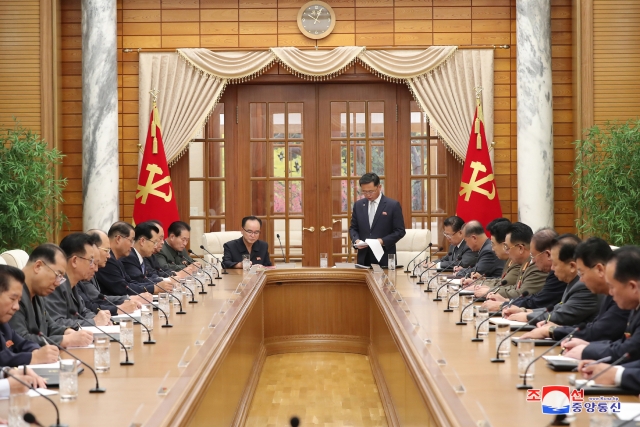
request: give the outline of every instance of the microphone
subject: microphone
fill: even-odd
[[[499,357],[499,350],[503,342],[509,339],[514,335],[521,330],[526,326],[530,324],[531,321],[527,322],[526,323],[513,331],[503,339],[499,343],[496,350],[496,358],[491,359],[491,363],[503,363],[505,360]],[[532,321],[536,321],[542,316],[553,311],[554,306],[552,305],[548,307],[544,311],[534,318]]]
[[[430,288],[430,284],[432,280],[444,273],[444,271],[439,271],[441,272],[438,272],[431,278],[427,284],[427,289],[423,292],[433,292]],[[422,280],[422,276],[427,272],[431,270],[437,270],[437,266],[434,266],[430,268],[423,271],[417,284],[425,284]],[[440,251],[444,248],[439,246],[438,251]],[[461,256],[457,259],[461,261],[462,257]]]
[[[409,267],[412,262],[414,263],[414,268],[412,272],[411,278],[416,278],[415,271],[416,266],[420,263],[416,264],[415,261],[420,255],[426,251],[426,250],[431,248],[433,244],[431,241],[428,246],[419,253],[410,261],[409,262],[406,267],[405,273],[409,273],[410,272]]]
[[[280,236],[278,233],[276,236],[279,242],[280,247],[284,260],[285,263],[287,263],[287,261],[283,248],[280,238]]]
[[[186,271],[184,271],[186,274],[195,280],[199,283],[200,283],[201,289],[202,290],[198,293],[201,294],[207,294],[206,290],[205,292],[204,289],[204,284],[196,277],[190,273]],[[195,298],[192,298],[192,300],[188,302],[191,303],[197,303],[199,302],[193,299]],[[191,292],[193,296],[193,293],[189,288],[185,286],[185,287],[191,291]]]
[[[479,280],[487,280],[483,277],[478,277],[480,278],[476,279],[472,282],[466,287],[464,287],[461,282],[460,289],[451,295],[448,300],[447,309],[443,310],[445,312],[453,312],[453,309],[450,307],[451,299],[467,288],[472,285]]]
[[[620,364],[630,358],[631,356],[630,352],[627,352],[613,363],[602,371],[591,378],[590,381],[593,381],[612,368]],[[580,390],[585,387],[588,382],[586,382],[575,388],[577,389],[575,390]]]
[[[90,393],[103,393],[107,390],[100,387],[98,378],[96,373],[94,369],[89,365],[77,357],[67,350],[63,348],[49,339],[41,332],[39,332],[39,336],[48,344],[56,347],[60,350],[71,356],[73,358],[78,361],[82,364],[90,369],[94,376],[96,381],[95,387],[89,390]]]
[[[188,302],[191,303],[198,303],[198,302],[195,298],[193,291],[185,285],[184,288],[188,290],[191,294],[191,300]],[[180,303],[180,311],[183,313],[176,313],[179,314],[184,314],[183,309],[182,311],[182,306],[181,302]],[[180,284],[179,280],[175,279],[175,277],[171,276],[171,279],[175,281]],[[161,289],[165,290],[162,288],[161,288]],[[181,301],[179,300],[179,299],[176,300]]]
[[[479,337],[479,330],[482,325],[483,324],[490,320],[491,317],[497,314],[501,314],[501,311],[495,311],[497,312],[493,312],[489,313],[487,319],[485,319],[479,324],[478,325],[476,329],[476,336],[470,341],[475,342],[482,342],[483,340],[484,339]],[[507,306],[509,306],[515,299],[520,297],[521,296],[517,296],[510,300]],[[524,291],[523,294],[526,292],[528,296],[528,291]]]
[[[458,325],[466,325],[467,323],[462,321],[462,315],[464,311],[465,310],[476,302],[481,298],[484,298],[482,297],[474,297],[471,302],[462,309],[460,317],[460,321],[455,324]],[[493,288],[488,291],[487,294],[490,293],[495,290],[502,285],[505,285],[508,281],[504,280],[499,284],[497,285]],[[528,291],[524,291],[527,292],[528,295]]]
[[[160,327],[166,328],[173,327],[173,325],[168,323],[168,317],[165,311],[163,310],[158,306],[155,307],[162,312],[165,316],[165,324]],[[127,285],[126,284],[126,289],[127,289],[133,292],[141,298],[149,303],[153,305],[153,303],[140,295],[139,293],[132,289]],[[169,295],[171,295],[170,292]]]
[[[11,377],[21,384],[34,391],[38,394],[43,397],[47,400],[54,406],[56,413],[56,423],[50,427],[69,427],[65,424],[60,424],[59,410],[56,404],[51,399],[40,392],[34,387],[30,384],[23,381],[19,378],[14,375],[10,372],[11,368],[9,367],[5,367],[1,369],[5,376]]]
[[[422,276],[427,272],[437,268],[438,267],[434,266],[433,267],[425,269],[421,274],[419,278],[419,281],[415,283],[419,285],[424,283],[422,280]],[[419,263],[414,265],[413,274],[414,275],[410,277],[418,277],[416,276],[415,275],[415,269],[421,264]],[[443,251],[443,247],[438,247],[437,252]],[[425,289],[425,292],[431,292],[431,291],[428,286],[426,291]],[[431,252],[429,252],[429,261],[430,263],[431,257]]]
[[[172,294],[173,293],[167,291],[167,290],[160,286],[156,283],[155,285],[157,286],[166,293],[172,298],[176,300],[179,303],[180,309],[179,311],[174,314],[186,314],[182,307],[182,303],[180,298],[178,298]],[[173,280],[178,281],[172,276],[168,276]],[[159,307],[155,306],[154,307],[159,309]]]
[[[207,252],[210,255],[219,262],[222,268],[222,274],[228,274],[224,265],[219,258],[218,258],[204,247],[204,245],[200,245],[200,248]]]
[[[216,270],[217,274],[217,277],[214,279],[222,279],[220,275],[220,273],[216,266],[207,261],[203,256],[201,259]],[[209,276],[211,280],[211,284],[208,286],[215,286],[214,282],[213,284],[213,279],[211,279],[211,277],[206,271],[202,270],[205,274],[209,275]],[[190,249],[189,248],[188,252],[195,256],[197,254]]]
[[[125,360],[124,362],[120,362],[120,365],[132,365],[135,363],[131,361],[129,361],[128,352],[126,348],[122,342],[106,332],[98,326],[94,325],[93,327],[94,327],[104,334],[108,336],[110,339],[119,343],[125,351]],[[81,319],[86,321],[89,322],[89,321],[78,313],[76,311],[75,315]]]
[[[533,387],[527,383],[527,374],[530,367],[538,360],[548,353],[567,339],[571,339],[576,332],[582,330],[586,328],[586,323],[582,323],[572,330],[565,339],[558,341],[551,346],[545,351],[531,361],[527,366],[525,370],[523,379],[523,383],[517,386],[517,389],[530,389]],[[615,362],[618,363],[623,360],[622,358]]]
[[[300,423],[299,417],[295,417],[295,416],[290,419],[290,426],[293,427],[299,427]]]
[[[121,309],[115,304],[108,300],[104,294],[98,294],[98,298],[101,299],[109,304],[113,306],[118,310],[122,311],[125,315],[129,317],[135,322],[137,322],[141,324],[145,329],[148,335],[148,340],[144,341],[143,340],[143,344],[155,344],[156,342],[157,341],[151,339],[150,330],[142,322],[138,322],[135,318]]]
[[[36,418],[31,412],[26,412],[23,416],[23,420],[28,424],[34,424],[40,427],[44,427]]]
[[[432,300],[434,301],[442,301],[442,298],[439,297],[440,290],[445,286],[452,282],[455,278],[451,279],[450,279],[447,281],[437,289],[436,296],[437,297]],[[461,255],[458,259],[458,261],[454,267],[459,265],[462,261],[462,257]]]

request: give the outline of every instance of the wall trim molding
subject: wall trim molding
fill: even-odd
[[[265,339],[264,343],[266,348],[267,356],[286,353],[313,352],[330,352],[351,353],[368,355],[369,339],[364,337],[340,335],[293,335],[291,336],[284,336],[272,337]]]

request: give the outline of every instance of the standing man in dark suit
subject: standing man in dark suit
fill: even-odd
[[[224,268],[237,268],[242,269],[243,255],[250,254],[251,264],[260,264],[266,266],[271,266],[269,255],[268,243],[259,240],[261,229],[262,221],[258,218],[254,216],[249,216],[242,219],[241,227],[242,238],[231,240],[223,245],[224,252],[223,257],[222,264]]]
[[[474,252],[478,253],[477,261],[474,267],[468,267],[457,272],[457,276],[466,276],[472,273],[477,273],[482,276],[487,278],[500,277],[504,267],[504,261],[498,258],[492,248],[491,241],[487,236],[484,229],[479,221],[474,221],[467,222],[463,229],[464,239],[469,249]]]
[[[388,266],[388,254],[396,254],[396,243],[406,234],[402,210],[399,202],[383,195],[381,191],[380,178],[374,173],[367,173],[362,176],[359,181],[361,192],[366,197],[355,202],[353,207],[351,225],[349,231],[354,246],[358,249],[357,258],[357,263],[363,265],[378,264],[382,266]],[[366,243],[365,239],[378,239],[384,251],[382,258],[378,261]]]
[[[476,263],[478,254],[468,247],[464,239],[462,230],[465,224],[463,219],[457,216],[452,216],[445,219],[443,223],[443,233],[449,244],[449,249],[447,254],[438,261],[428,265],[428,268],[436,267],[438,269],[447,270],[451,270],[458,266],[462,268],[473,267]]]

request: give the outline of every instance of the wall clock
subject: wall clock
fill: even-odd
[[[333,31],[335,24],[335,14],[333,10],[327,3],[317,0],[313,0],[302,6],[298,13],[297,19],[297,23],[300,30],[306,37],[313,39],[321,39],[326,37]]]

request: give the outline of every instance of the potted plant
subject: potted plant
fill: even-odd
[[[67,217],[57,210],[58,204],[63,202],[62,193],[66,185],[66,179],[58,179],[55,172],[57,166],[62,163],[63,154],[56,149],[50,149],[45,141],[29,129],[24,128],[16,121],[13,128],[0,128],[0,252],[13,249],[22,249],[27,251],[48,240],[48,237],[60,230]]]
[[[578,230],[585,234],[601,237],[613,245],[640,244],[640,119],[630,120],[623,124],[606,122],[603,127],[594,126],[587,130],[585,139],[576,141],[576,155],[575,170],[572,177],[574,187],[575,205],[580,214],[576,221]]]

